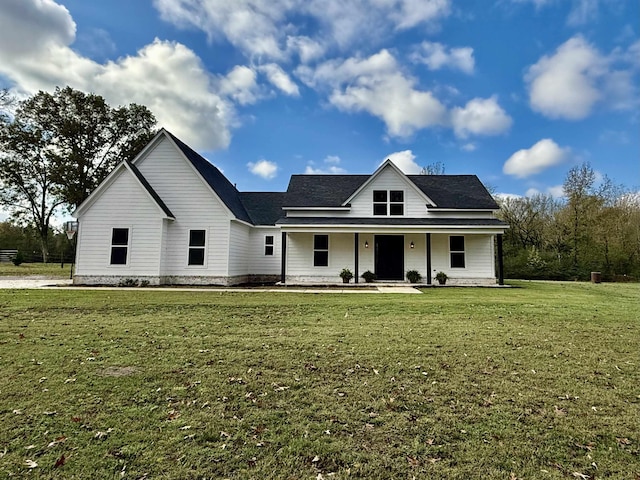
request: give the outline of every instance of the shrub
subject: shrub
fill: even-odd
[[[420,273],[416,270],[410,270],[406,272],[406,278],[412,283],[417,283],[421,281],[422,277]]]
[[[21,265],[24,261],[24,256],[21,251],[18,251],[15,256],[11,258],[12,263],[16,266],[17,266]]]
[[[370,283],[377,279],[377,275],[369,270],[366,270],[361,276],[365,281],[366,283]]]
[[[348,283],[353,277],[353,274],[351,270],[347,268],[342,269],[342,270],[339,275],[343,280],[344,283]]]
[[[440,271],[435,275],[435,279],[442,285],[446,284],[446,282],[448,278],[447,274],[444,272]]]

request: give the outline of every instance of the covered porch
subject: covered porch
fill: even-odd
[[[444,272],[449,279],[449,284],[466,285],[480,285],[503,284],[502,239],[503,227],[493,219],[484,219],[480,221],[458,220],[456,225],[343,225],[332,225],[328,222],[322,223],[315,219],[287,218],[282,227],[280,280],[282,284],[334,284],[340,282],[340,271],[346,267],[354,274],[353,283],[365,283],[361,275],[368,271],[375,274],[377,282],[392,283],[407,282],[406,271],[415,270],[422,276],[421,284],[434,285],[436,272]]]

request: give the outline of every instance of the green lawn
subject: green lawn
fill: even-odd
[[[27,277],[32,276],[45,276],[48,278],[69,278],[71,265],[66,262],[62,268],[60,263],[24,263],[16,267],[13,263],[7,262],[2,262],[0,265],[0,277],[13,276]]]
[[[320,479],[338,478],[519,479],[637,479],[640,474],[640,285],[522,282],[512,289],[435,288],[422,295],[251,293],[203,292],[0,290],[0,476],[33,478]]]

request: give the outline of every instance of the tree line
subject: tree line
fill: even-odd
[[[37,234],[43,261],[48,261],[49,255],[52,219],[57,214],[71,212],[86,199],[93,190],[121,160],[132,160],[156,133],[156,118],[146,107],[132,103],[126,106],[110,107],[102,96],[65,87],[52,93],[41,91],[26,100],[17,102],[6,89],[0,91],[0,206],[9,213],[12,224],[21,226]]]
[[[571,169],[566,176],[563,185],[565,198],[561,200],[543,194],[527,197],[499,199],[501,210],[499,216],[511,226],[504,234],[504,261],[505,275],[509,278],[572,280],[587,280],[594,271],[601,272],[604,280],[640,280],[640,193],[631,191],[615,184],[606,177],[600,182],[596,182],[596,173],[587,162]]]

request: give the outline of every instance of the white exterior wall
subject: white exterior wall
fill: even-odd
[[[229,258],[229,276],[245,276],[249,274],[250,262],[249,242],[250,230],[250,226],[236,222],[231,222],[230,227]]]
[[[339,272],[344,268],[348,268],[354,272],[354,239],[353,234],[329,234],[329,259],[327,267],[314,267],[313,262],[313,233],[290,233],[287,240],[287,257],[286,272],[287,278],[296,279],[302,281],[335,282],[340,282]]]
[[[195,170],[167,138],[162,138],[150,152],[136,163],[137,167],[172,212],[176,220],[168,225],[165,254],[163,258],[163,267],[164,275],[175,276],[229,276],[230,221],[232,216],[223,204],[199,176]],[[191,229],[206,230],[206,250],[204,266],[187,266],[189,234]]]
[[[464,235],[465,239],[465,268],[450,268],[449,241],[450,234],[432,234],[432,268],[435,272],[444,271],[454,284],[457,278],[464,282],[465,279],[479,278],[482,279],[495,279],[495,270],[493,250],[493,235]]]
[[[404,191],[404,217],[429,217],[426,206],[426,200],[417,192],[416,188],[409,183],[390,168],[386,168],[379,173],[379,175],[356,196],[351,203],[351,211],[348,216],[357,217],[369,217],[380,218],[382,217],[373,215],[373,190],[400,190]],[[394,216],[394,218],[402,218],[399,216]]]
[[[80,219],[76,272],[76,276],[122,276],[126,277],[143,276],[158,276],[160,271],[160,254],[162,246],[163,215],[149,195],[130,172],[122,168],[112,182],[95,203],[91,205]],[[129,228],[128,260],[126,265],[110,265],[112,228]]]
[[[279,227],[263,227],[255,228],[250,228],[249,243],[250,274],[260,276],[277,275],[281,274],[281,231]],[[274,236],[274,254],[271,256],[265,255],[265,238],[267,235]]]

